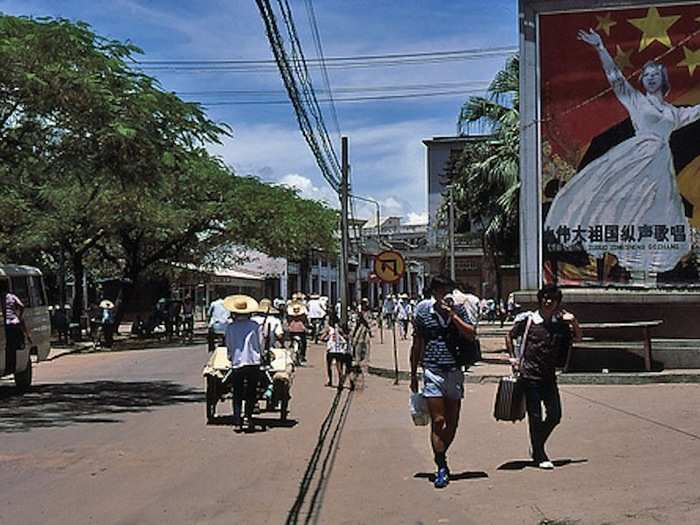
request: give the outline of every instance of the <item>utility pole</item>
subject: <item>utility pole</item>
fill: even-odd
[[[340,294],[341,304],[341,324],[347,325],[348,319],[348,281],[349,235],[348,213],[349,207],[349,179],[348,146],[348,141],[347,137],[341,137],[341,176],[340,193],[341,215],[341,262],[340,266],[341,280]]]
[[[449,239],[450,259],[450,277],[454,282],[456,278],[455,257],[455,225],[454,196],[453,188],[451,185],[449,188]]]

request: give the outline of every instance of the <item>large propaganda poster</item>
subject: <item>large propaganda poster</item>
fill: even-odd
[[[700,285],[698,270],[698,231],[700,227],[700,3],[684,4],[545,14],[539,16],[541,147],[543,222],[543,260],[545,281],[571,285]]]

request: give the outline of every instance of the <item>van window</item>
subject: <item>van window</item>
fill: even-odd
[[[46,304],[45,293],[42,278],[39,276],[34,275],[29,277],[30,291],[31,305],[35,307],[38,306],[45,306]]]
[[[12,292],[19,298],[26,307],[32,306],[29,295],[28,284],[26,276],[13,276],[10,278],[11,282]]]

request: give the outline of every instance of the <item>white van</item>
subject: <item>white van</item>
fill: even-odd
[[[1,289],[7,289],[19,298],[25,306],[23,318],[33,343],[26,342],[25,347],[17,351],[8,347],[6,340],[5,327],[5,313],[0,307],[0,318],[2,325],[0,332],[0,376],[13,375],[18,389],[25,391],[30,387],[32,380],[32,364],[31,355],[36,355],[37,361],[41,361],[47,358],[50,350],[50,342],[51,330],[48,306],[42,274],[37,268],[17,265],[0,265],[0,280],[2,284]]]

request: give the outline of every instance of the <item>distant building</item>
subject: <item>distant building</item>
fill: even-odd
[[[450,173],[461,156],[464,149],[468,144],[482,142],[488,139],[488,135],[473,135],[469,136],[436,137],[422,141],[427,148],[426,155],[427,200],[428,210],[427,243],[423,252],[412,255],[426,261],[431,275],[449,271],[449,252],[448,229],[439,221],[439,211],[447,194]],[[472,286],[478,295],[487,296],[496,296],[496,287],[489,277],[490,272],[486,268],[480,233],[476,225],[467,220],[463,220],[456,223],[455,236],[455,270],[457,282]],[[510,292],[519,288],[518,270],[517,266],[502,267],[502,291],[504,298]]]

